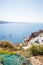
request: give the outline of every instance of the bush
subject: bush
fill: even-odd
[[[35,56],[38,55],[43,55],[43,45],[36,44],[32,44],[30,48],[29,49],[30,54]]]
[[[33,56],[34,55],[43,55],[43,46],[41,45],[39,45],[33,44],[30,49],[30,50]]]

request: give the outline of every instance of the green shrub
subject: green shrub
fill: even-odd
[[[32,44],[30,48],[26,50],[29,50],[27,51],[31,53],[30,54],[35,56],[38,55],[43,55],[43,45],[36,44]]]

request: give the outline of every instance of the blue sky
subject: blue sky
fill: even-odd
[[[43,0],[0,0],[0,20],[5,21],[10,21],[13,22],[11,21],[16,22],[43,22]]]

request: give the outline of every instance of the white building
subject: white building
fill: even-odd
[[[23,47],[25,50],[29,48],[31,45],[32,44],[38,44],[43,45],[43,37],[37,36],[39,37],[36,37],[32,39],[29,41],[27,46]]]

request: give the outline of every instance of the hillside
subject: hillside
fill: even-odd
[[[28,37],[24,39],[24,42],[28,42],[32,39],[39,36],[43,35],[43,30],[40,30],[32,33],[30,33],[32,34]]]
[[[1,41],[0,42],[0,51],[2,49],[11,50],[15,50],[15,46],[12,42],[5,40]]]
[[[24,42],[26,46],[23,47],[25,49],[29,48],[31,45],[31,44],[35,44],[33,43],[43,45],[43,30],[39,30],[39,31],[31,33],[32,34],[28,37],[24,39]],[[28,45],[26,45],[26,44],[27,44]]]
[[[22,46],[19,44],[15,44],[7,40],[3,40],[1,41],[0,42],[0,53],[2,53],[7,54],[5,53],[10,54],[12,54],[15,53],[13,54],[18,53],[19,50],[21,54]]]

